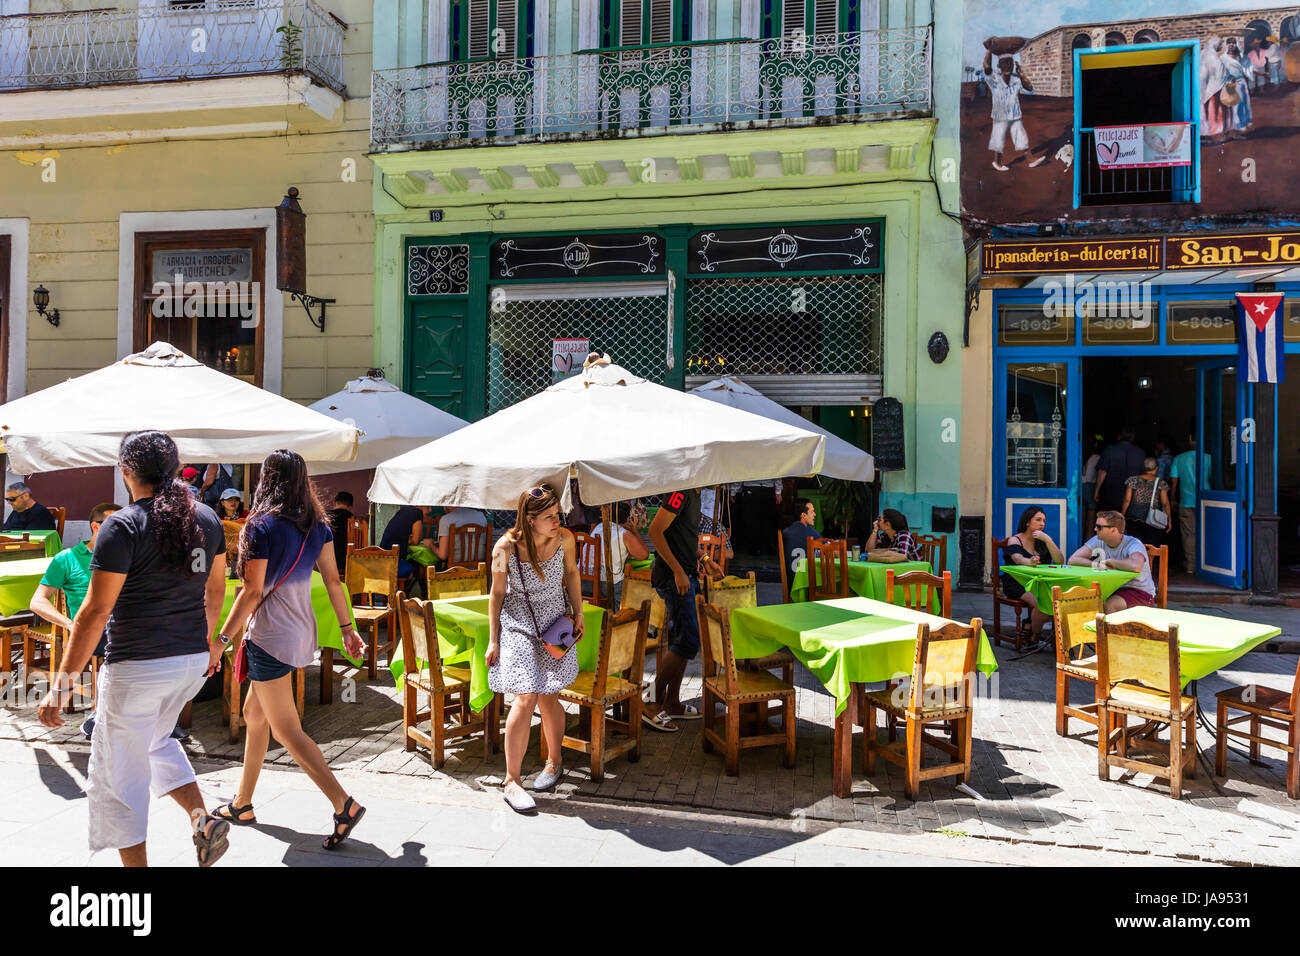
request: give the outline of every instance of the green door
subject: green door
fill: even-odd
[[[480,416],[468,414],[466,380],[466,303],[461,299],[446,301],[417,301],[408,303],[405,386],[407,392],[449,413],[467,420]]]

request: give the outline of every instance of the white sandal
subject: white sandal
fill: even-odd
[[[642,722],[657,731],[667,733],[674,733],[680,730],[676,725],[672,723],[672,718],[665,712],[662,711],[652,716],[646,713],[642,713]]]

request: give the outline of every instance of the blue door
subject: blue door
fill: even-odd
[[[1199,454],[1197,507],[1197,575],[1207,581],[1236,588],[1244,588],[1248,558],[1248,516],[1251,504],[1253,435],[1252,400],[1249,384],[1239,377],[1233,359],[1220,359],[1197,364],[1197,434]]]

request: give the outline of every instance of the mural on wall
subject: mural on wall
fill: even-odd
[[[965,216],[990,224],[1129,219],[1178,220],[1203,216],[1283,215],[1300,213],[1300,191],[1294,188],[1295,157],[1300,151],[1300,4],[1270,7],[1242,0],[1042,0],[1029,4],[1009,4],[1001,0],[966,0],[961,98],[962,202]],[[1176,91],[1169,116],[1169,93],[1166,73],[1132,71],[1111,95],[1143,97],[1167,111],[1160,120],[1120,121],[1106,129],[1105,110],[1081,126],[1097,128],[1082,138],[1084,155],[1075,157],[1074,49],[1193,41],[1200,58],[1190,86],[1197,101],[1180,108]],[[1079,209],[1074,206],[1076,162],[1083,194]],[[1187,201],[1199,175],[1200,203]]]

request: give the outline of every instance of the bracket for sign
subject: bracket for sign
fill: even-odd
[[[325,326],[325,317],[326,305],[336,303],[336,298],[319,298],[306,293],[290,292],[292,299],[301,303],[310,321],[322,334]],[[311,312],[314,306],[320,306],[319,319]]]

